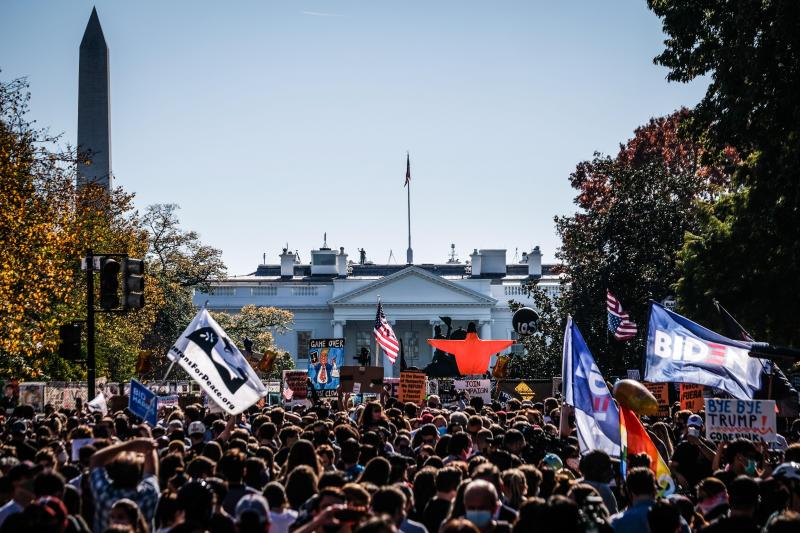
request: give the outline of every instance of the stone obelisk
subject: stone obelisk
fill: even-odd
[[[87,183],[98,183],[110,191],[112,186],[110,128],[110,97],[109,52],[96,10],[93,9],[80,45],[79,64],[78,127],[78,144],[79,160],[77,170],[77,183],[79,187]]]

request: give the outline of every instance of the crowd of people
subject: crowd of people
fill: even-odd
[[[447,406],[433,395],[421,406],[392,398],[363,402],[342,396],[301,407],[255,406],[240,415],[226,417],[195,404],[163,411],[157,427],[151,427],[126,410],[105,414],[46,407],[41,414],[24,404],[9,410],[2,421],[3,444],[0,453],[0,532],[113,532],[126,533],[241,532],[303,533],[336,531],[370,533],[603,532],[799,532],[800,523],[800,420],[785,426],[778,441],[770,446],[741,439],[717,445],[703,438],[703,414],[674,409],[671,418],[643,419],[648,432],[673,473],[675,493],[661,498],[648,455],[630,456],[624,466],[601,450],[579,451],[573,420],[561,425],[558,400],[487,402],[478,397]]]

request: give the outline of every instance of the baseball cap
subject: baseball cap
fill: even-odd
[[[183,424],[181,420],[176,419],[171,421],[170,421],[168,425],[168,429],[171,431],[178,430],[183,430]]]
[[[253,513],[257,515],[260,523],[265,524],[269,519],[269,506],[267,501],[261,494],[247,494],[239,500],[235,508],[235,515],[237,523],[241,521],[242,517],[245,513]]]
[[[194,421],[189,424],[188,429],[188,435],[201,434],[205,434],[206,428],[204,424],[200,421]]]
[[[563,468],[563,463],[559,456],[553,453],[547,453],[542,460],[542,464],[551,468],[558,471]]]
[[[434,417],[431,413],[424,413],[421,418],[421,422],[424,424],[432,422]]]
[[[696,414],[690,415],[687,421],[687,426],[692,427],[696,427],[700,428],[703,426],[703,422],[702,417]]]

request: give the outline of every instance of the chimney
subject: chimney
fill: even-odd
[[[285,248],[284,248],[280,256],[281,266],[281,278],[291,278],[294,276],[295,254]]]
[[[340,247],[339,252],[337,256],[337,267],[338,275],[341,279],[347,276],[347,255],[344,251],[344,247]]]
[[[528,271],[528,276],[531,278],[541,278],[542,273],[541,258],[541,254],[539,246],[536,246],[531,253],[527,255]]]
[[[481,269],[482,265],[481,256],[477,249],[475,249],[471,255],[470,253],[471,263],[471,277],[480,277],[481,273]]]
[[[480,249],[481,262],[480,277],[501,278],[506,276],[506,249]]]

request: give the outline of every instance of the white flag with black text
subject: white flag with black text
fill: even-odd
[[[201,387],[210,398],[229,414],[240,414],[268,393],[266,388],[239,350],[204,307],[198,313],[167,354],[170,359],[177,362]]]

